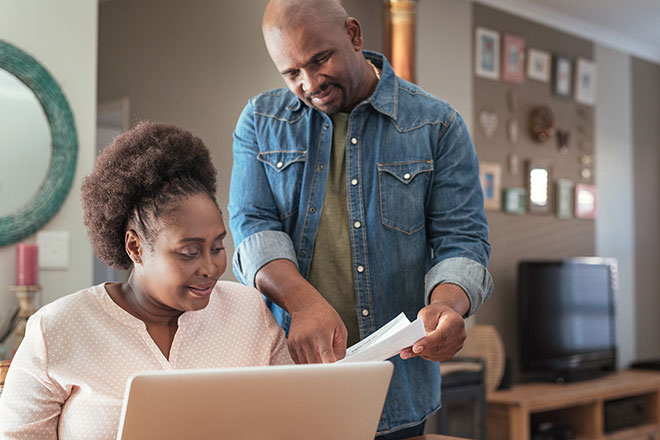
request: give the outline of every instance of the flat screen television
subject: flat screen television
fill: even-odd
[[[520,261],[518,269],[519,327],[520,341],[521,378],[533,380],[573,381],[592,378],[616,369],[615,299],[618,283],[616,259],[586,257],[547,261]]]

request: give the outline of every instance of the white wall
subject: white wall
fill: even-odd
[[[599,192],[598,205],[598,217],[596,221],[596,252],[598,256],[618,258],[619,267],[619,292],[616,304],[617,310],[617,320],[618,363],[620,367],[626,366],[637,357],[635,326],[635,303],[636,299],[634,273],[635,264],[634,235],[633,177],[632,98],[631,65],[630,56],[611,49],[596,45],[595,58],[598,69],[597,103],[595,111],[595,177]]]
[[[60,85],[72,109],[78,136],[79,150],[77,167],[72,189],[58,214],[45,226],[44,230],[62,230],[70,232],[70,267],[65,270],[40,272],[40,282],[44,290],[40,303],[46,303],[92,284],[92,251],[87,239],[82,220],[82,212],[79,200],[79,189],[82,178],[92,170],[94,153],[96,93],[97,21],[97,2],[89,0],[32,0],[28,1],[0,0],[0,39],[16,46],[37,59],[50,73]],[[0,247],[0,320],[4,318],[17,305],[6,287],[14,283],[15,271],[15,251],[13,246]],[[34,241],[33,236],[26,241]]]

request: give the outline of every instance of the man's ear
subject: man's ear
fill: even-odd
[[[139,236],[136,231],[132,229],[128,229],[125,234],[125,249],[129,257],[133,262],[135,264],[141,264],[142,260],[141,259],[143,251],[143,245]]]
[[[361,51],[363,47],[363,35],[361,30],[361,26],[358,20],[350,16],[346,21],[345,25],[346,31],[350,39],[355,51]]]

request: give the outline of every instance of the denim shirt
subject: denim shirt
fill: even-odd
[[[346,148],[346,181],[355,294],[361,339],[366,337],[403,311],[412,321],[428,301],[432,288],[441,283],[453,283],[463,288],[470,300],[469,316],[489,297],[493,289],[491,277],[487,269],[490,249],[476,154],[469,134],[461,116],[446,103],[395,75],[387,60],[379,53],[364,51],[364,55],[382,70],[381,79],[373,94],[354,108],[350,115]],[[332,124],[328,115],[307,106],[286,88],[266,92],[250,100],[241,115],[234,133],[234,159],[229,200],[230,226],[237,247],[233,260],[233,271],[242,283],[253,286],[256,273],[266,264],[277,259],[287,259],[295,263],[303,278],[308,276],[323,203],[332,143]],[[440,378],[438,364],[418,358],[403,361],[394,357],[395,369],[379,428],[381,434],[419,423],[439,406]],[[284,310],[267,301],[279,323],[288,331],[289,317]]]

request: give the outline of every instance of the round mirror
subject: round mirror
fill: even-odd
[[[39,101],[31,90],[15,76],[4,70],[0,70],[0,150],[2,158],[0,162],[0,217],[14,213],[34,197],[45,179],[50,161],[51,143],[48,121]]]
[[[56,81],[41,64],[29,55],[9,43],[0,40],[0,158],[0,246],[12,244],[37,231],[59,210],[71,187],[77,159],[77,137],[72,113],[67,101]]]

